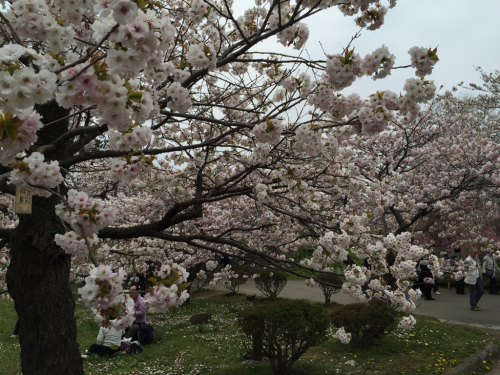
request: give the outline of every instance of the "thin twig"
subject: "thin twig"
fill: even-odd
[[[17,43],[21,45],[23,44],[21,40],[15,31],[10,23],[5,17],[1,11],[0,13],[0,17],[4,22],[12,33],[12,36]]]
[[[52,125],[53,124],[63,120],[68,119],[86,111],[97,108],[97,105],[92,105],[92,106],[85,108],[79,111],[74,113],[67,116],[51,122],[47,124],[44,124],[44,126]]]
[[[88,60],[101,46],[109,37],[119,26],[119,24],[116,24],[102,39],[93,49],[82,58],[54,72],[56,75],[79,64],[84,62]]]

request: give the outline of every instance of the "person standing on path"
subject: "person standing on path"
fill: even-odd
[[[490,280],[489,294],[495,295],[499,294],[496,289],[496,270],[500,271],[500,270],[496,262],[493,258],[492,255],[494,251],[493,249],[489,249],[488,252],[483,259],[483,264],[482,271],[483,275],[489,278]]]
[[[463,261],[462,259],[461,248],[459,247],[454,250],[454,265],[453,270],[458,271],[463,268]],[[460,278],[462,279],[456,281],[456,293],[460,295],[465,295],[465,283],[463,278]]]
[[[469,251],[469,256],[465,259],[464,263],[465,277],[465,283],[468,284],[470,295],[470,302],[471,310],[476,311],[481,311],[477,305],[482,296],[484,292],[484,288],[482,282],[480,272],[480,261],[478,257],[477,258],[478,251],[477,249],[473,249]]]
[[[432,296],[433,281],[433,276],[431,271],[428,266],[430,258],[426,257],[420,260],[420,273],[418,281],[419,286],[423,296],[425,300],[436,300]]]

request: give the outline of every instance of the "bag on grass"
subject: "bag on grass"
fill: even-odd
[[[154,338],[154,328],[146,323],[142,323],[138,332],[138,338],[141,345],[150,344],[153,342]]]
[[[130,343],[130,346],[127,351],[127,354],[139,354],[143,352],[141,345],[135,341]]]

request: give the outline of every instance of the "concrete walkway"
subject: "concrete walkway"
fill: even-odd
[[[440,295],[433,295],[435,301],[427,301],[422,298],[417,301],[417,308],[414,313],[416,314],[430,316],[452,323],[464,324],[470,326],[480,328],[486,328],[500,331],[500,296],[485,293],[478,305],[482,311],[476,312],[470,310],[468,290],[466,289],[466,295],[457,295],[454,289],[439,288]],[[324,298],[321,290],[317,287],[312,288],[305,285],[304,281],[289,280],[279,296],[285,298],[305,299],[317,302],[323,302]],[[332,301],[342,304],[355,303],[354,299],[341,291],[332,296]],[[249,280],[246,284],[240,286],[240,293],[262,295],[256,288],[253,280]],[[222,287],[216,287],[219,289],[226,289]]]

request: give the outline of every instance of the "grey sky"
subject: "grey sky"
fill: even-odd
[[[377,31],[362,30],[362,36],[354,42],[355,50],[362,57],[384,44],[388,47],[390,52],[396,56],[396,66],[408,65],[411,61],[408,51],[412,46],[434,47],[438,46],[438,54],[440,61],[435,65],[433,74],[427,77],[434,80],[437,87],[443,85],[444,89],[448,89],[462,81],[480,83],[479,75],[473,66],[481,66],[487,73],[500,68],[500,22],[498,18],[500,11],[500,1],[494,0],[399,0],[397,6],[388,12],[384,25]],[[310,35],[306,48],[312,59],[325,59],[319,41],[327,54],[340,54],[358,29],[351,17],[344,17],[338,9],[334,8],[320,12],[306,21],[310,30]],[[360,78],[349,88],[343,91],[346,94],[357,91],[363,98],[377,91],[391,90],[398,93],[403,91],[405,79],[416,76],[413,68],[395,70],[385,79],[374,81],[369,77]],[[254,50],[280,52],[292,55],[298,52],[291,47],[286,48],[277,42],[275,36]],[[235,0],[235,15],[240,16],[245,9],[254,6],[254,0]]]

